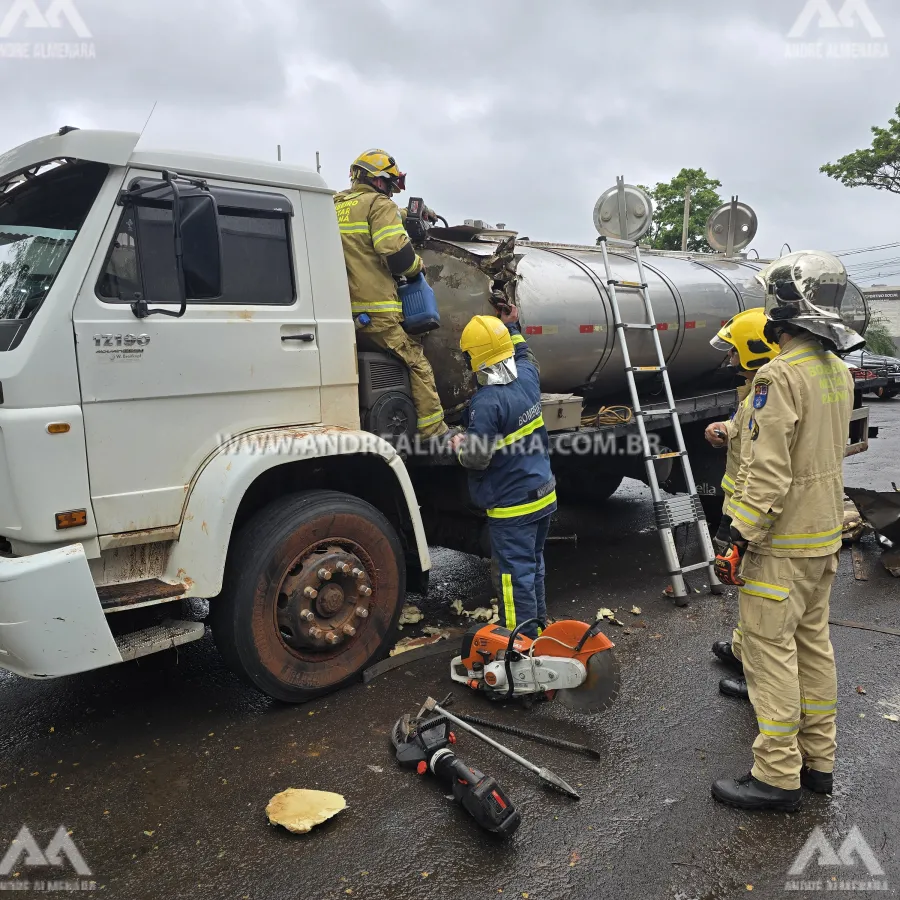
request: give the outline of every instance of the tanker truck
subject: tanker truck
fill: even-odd
[[[476,220],[477,224],[431,229],[419,247],[440,308],[441,327],[425,336],[423,342],[449,422],[461,419],[476,384],[458,348],[462,330],[473,315],[494,313],[497,302],[517,305],[524,334],[540,365],[545,422],[549,431],[554,470],[562,502],[598,504],[611,497],[625,477],[647,480],[643,449],[632,411],[621,344],[616,338],[605,267],[600,247],[538,242]],[[712,254],[642,251],[643,268],[698,493],[708,521],[718,522],[724,498],[720,485],[725,463],[723,452],[711,448],[702,436],[707,424],[730,417],[736,406],[739,381],[708,342],[731,317],[742,310],[764,305],[762,288],[752,275],[768,261]],[[486,528],[468,506],[464,474],[448,457],[411,454],[408,462],[431,542],[489,556]],[[361,354],[361,413],[365,427],[378,434],[411,436],[415,415],[402,367],[387,368],[382,357]],[[841,307],[846,323],[863,334],[870,317],[864,295],[850,282]],[[612,276],[622,284],[640,284],[634,252],[610,246]],[[632,365],[654,367],[658,359],[651,334],[636,330],[627,340]],[[636,374],[643,409],[666,408],[660,374]],[[846,453],[859,453],[868,446],[868,413],[858,396]],[[641,322],[646,319],[639,289],[618,288],[617,295],[623,322]],[[656,463],[657,479],[671,493],[686,491],[681,467],[673,467],[671,459]],[[675,444],[669,419],[646,417],[645,424],[662,452]]]
[[[332,191],[317,172],[288,165],[182,151],[138,149],[138,133],[64,128],[0,154],[0,669],[42,680],[107,667],[203,639],[206,607],[215,642],[228,665],[251,686],[280,701],[299,702],[345,685],[392,646],[407,589],[427,591],[431,543],[484,553],[480,516],[466,505],[465,473],[446,455],[404,455],[396,444],[408,429],[411,403],[404,368],[387,356],[359,354]],[[609,425],[599,406],[623,403],[622,366],[594,249],[541,244],[491,229],[447,229],[425,235],[422,251],[441,306],[443,326],[424,338],[450,418],[463,415],[472,384],[456,349],[460,330],[472,314],[489,311],[497,293],[520,306],[525,333],[541,362],[556,470],[601,496],[628,474],[640,475],[639,455],[619,453],[617,444],[634,436],[631,422]],[[681,394],[682,420],[696,432],[734,407],[733,383],[719,381],[720,358],[706,343],[723,319],[761,299],[749,280],[751,263],[657,256],[648,263],[661,334]],[[616,269],[626,276],[634,265],[628,256],[615,256]],[[641,386],[651,400],[657,385],[650,379]],[[648,347],[637,340],[633,351],[644,359]],[[587,437],[588,452],[570,453]]]

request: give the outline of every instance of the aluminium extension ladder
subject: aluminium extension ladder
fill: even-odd
[[[635,416],[640,434],[648,479],[654,505],[656,521],[677,605],[686,605],[686,601],[679,603],[679,599],[688,597],[683,575],[691,571],[707,569],[712,592],[717,593],[722,589],[714,569],[715,553],[704,512],[698,495],[686,448],[642,263],[639,246],[636,242],[609,238],[601,235],[599,239],[606,273],[606,280],[617,335],[620,343]],[[642,410],[634,372],[657,372],[661,374],[668,408],[664,410]],[[687,494],[663,499],[654,461],[677,457],[682,465]],[[670,417],[676,441],[677,451],[653,455],[645,425],[645,417]],[[678,525],[696,525],[704,560],[698,563],[682,566],[677,553],[674,530]],[[634,366],[630,357],[626,337],[627,331],[648,331],[652,334],[658,366]],[[613,277],[607,244],[633,251],[639,278],[638,282],[626,281]],[[617,288],[638,289],[642,298],[646,319],[643,323],[623,323],[616,292]]]

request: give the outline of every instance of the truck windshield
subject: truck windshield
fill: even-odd
[[[70,162],[59,164],[44,173],[26,173],[23,180],[7,186],[0,195],[0,351],[13,349],[19,344],[53,284],[108,172],[108,166],[95,163]]]

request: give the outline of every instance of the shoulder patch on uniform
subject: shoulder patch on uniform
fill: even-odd
[[[769,384],[771,383],[765,380],[757,379],[754,385],[753,407],[758,410],[762,409],[766,404],[768,398]]]
[[[754,422],[752,426],[753,429],[751,437],[752,442],[758,439],[760,431],[758,424]]]

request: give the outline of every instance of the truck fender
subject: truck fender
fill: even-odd
[[[185,596],[207,598],[215,596],[221,591],[225,564],[237,512],[245,493],[260,475],[278,466],[327,456],[368,454],[380,457],[396,479],[402,491],[413,528],[419,560],[423,572],[430,569],[431,561],[416,495],[403,460],[389,443],[371,433],[330,426],[314,426],[301,428],[264,430],[237,436],[224,443],[206,461],[189,486],[179,538],[174,545],[168,561],[164,580],[186,585]]]

